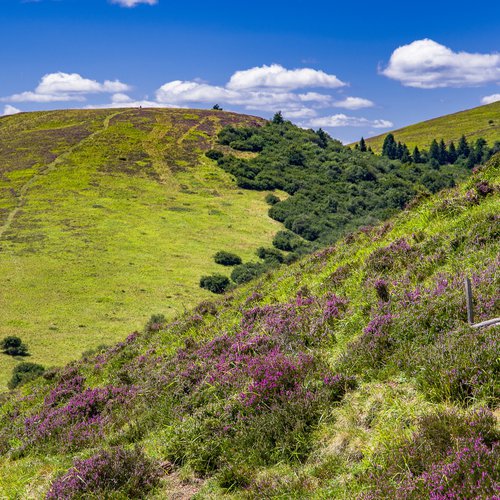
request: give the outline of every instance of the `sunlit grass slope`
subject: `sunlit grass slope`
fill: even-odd
[[[499,153],[460,186],[419,201],[389,221],[372,228],[367,227],[326,248],[291,265],[279,268],[213,302],[205,301],[172,322],[151,324],[112,348],[96,352],[56,372],[49,372],[18,392],[0,398],[0,497],[18,498],[84,498],[310,499],[418,500],[426,498],[495,498],[500,484],[498,327],[476,330],[468,326],[463,286],[465,276],[472,279],[476,322],[500,316],[499,276],[500,234],[499,229],[500,157]]]
[[[179,314],[210,294],[198,287],[201,274],[226,270],[213,262],[212,255],[219,250],[234,251],[246,260],[253,258],[256,247],[269,244],[280,225],[268,218],[264,193],[239,190],[231,177],[202,154],[213,144],[218,129],[227,124],[259,124],[261,119],[218,111],[122,109],[61,111],[21,114],[0,119],[0,337],[19,335],[28,345],[32,355],[28,360],[46,365],[59,365],[77,357],[86,349],[118,341],[128,332],[141,326],[151,314],[159,312],[169,315]],[[13,367],[19,360],[0,356],[0,386],[4,387]]]
[[[474,141],[480,137],[486,139],[491,146],[496,141],[500,141],[500,101],[494,103],[452,114],[443,116],[392,131],[396,141],[400,141],[407,144],[411,152],[416,145],[421,149],[428,149],[433,139],[438,141],[442,138],[447,142],[454,141],[456,145],[461,136],[465,135],[469,141]],[[387,132],[380,135],[366,139],[366,143],[377,153],[381,152],[383,142]]]

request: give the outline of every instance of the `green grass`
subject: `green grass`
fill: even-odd
[[[487,140],[490,146],[496,141],[500,141],[500,101],[487,105],[425,121],[392,131],[396,141],[400,141],[407,144],[411,152],[416,145],[421,149],[428,149],[433,139],[438,141],[442,138],[447,142],[454,141],[456,145],[461,136],[465,135],[469,141],[482,137]],[[371,146],[374,152],[380,153],[384,139],[387,133],[366,139],[367,146]]]
[[[212,295],[198,287],[199,278],[206,273],[228,271],[213,262],[212,255],[219,250],[234,251],[245,260],[256,259],[254,252],[258,246],[269,244],[280,225],[268,217],[264,193],[239,190],[231,177],[202,154],[213,142],[220,127],[230,123],[254,124],[258,119],[228,113],[178,110],[102,110],[96,111],[65,111],[23,114],[0,119],[0,337],[17,334],[28,344],[32,355],[28,360],[48,366],[63,364],[80,356],[81,352],[101,344],[113,344],[144,324],[152,313],[162,313],[171,318]],[[0,386],[4,386],[18,360],[0,356]]]

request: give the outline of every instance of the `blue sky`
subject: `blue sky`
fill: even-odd
[[[0,0],[0,114],[34,110],[103,106],[179,106],[206,108],[218,103],[225,109],[268,117],[278,110],[300,126],[326,129],[332,136],[347,142],[433,117],[477,106],[500,98],[500,2],[489,0],[473,3],[422,0],[417,4],[402,2],[349,2],[290,0],[240,2],[221,0],[178,2],[169,0]]]

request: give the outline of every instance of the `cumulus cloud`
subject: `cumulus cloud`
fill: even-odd
[[[387,67],[380,71],[383,75],[399,81],[405,86],[428,89],[447,87],[455,87],[476,86],[490,82],[500,81],[500,53],[485,54],[462,52],[454,52],[449,48],[430,39],[422,39],[399,47],[392,53]]]
[[[117,80],[113,81],[107,80],[101,83],[95,80],[87,79],[76,73],[70,73],[58,72],[44,75],[34,91],[27,91],[0,99],[5,102],[35,102],[42,103],[72,101],[85,101],[85,94],[106,93],[118,93],[130,90],[130,86]]]
[[[156,92],[156,97],[159,102],[168,104],[172,103],[177,104],[191,102],[207,102],[216,101],[233,102],[239,98],[239,94],[221,87],[192,81],[187,81],[175,80],[162,85]]]
[[[116,4],[117,4],[124,7],[131,8],[136,6],[140,4],[155,5],[158,3],[158,0],[111,0],[111,3]]]
[[[4,108],[2,115],[2,116],[6,116],[16,114],[21,112],[21,110],[11,105],[5,105]]]
[[[493,95],[486,96],[481,99],[481,103],[484,104],[490,104],[494,102],[500,101],[500,94],[491,94]]]
[[[347,85],[334,75],[328,74],[320,70],[316,70],[311,68],[302,68],[289,70],[278,64],[265,65],[235,72],[228,83],[226,88],[239,90],[265,88],[288,89],[311,88],[317,87],[328,88],[337,88]]]
[[[393,126],[393,123],[387,120],[382,119],[370,120],[366,118],[350,116],[343,114],[336,114],[334,115],[315,118],[309,121],[311,126],[324,127],[363,127],[384,128],[389,128]]]
[[[347,97],[341,101],[337,101],[333,103],[334,107],[347,109],[351,110],[355,110],[364,108],[373,107],[374,103],[368,99],[357,97]]]

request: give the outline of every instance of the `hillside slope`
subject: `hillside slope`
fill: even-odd
[[[396,141],[400,141],[407,144],[411,152],[416,145],[421,149],[428,149],[433,139],[439,140],[442,138],[447,142],[454,141],[456,145],[462,135],[466,136],[469,141],[483,137],[491,146],[496,141],[500,141],[500,101],[494,103],[440,117],[415,124],[392,131]],[[387,133],[366,139],[366,143],[377,153],[381,152],[384,139]]]
[[[498,209],[500,186],[500,154],[460,186],[415,204],[387,223],[357,232],[327,249],[266,275],[216,302],[205,302],[170,324],[155,323],[112,348],[87,357],[59,371],[52,371],[2,401],[0,418],[0,496],[11,498],[74,498],[78,495],[162,498],[207,498],[482,498],[493,498],[500,486],[498,408],[499,397],[498,326],[477,331],[467,327],[463,283],[465,276],[472,277],[477,321],[500,315],[498,260],[500,248]]]
[[[233,250],[246,259],[252,258],[258,246],[268,244],[281,225],[268,218],[265,194],[240,191],[230,176],[203,155],[212,146],[221,127],[228,125],[258,125],[264,122],[258,118],[217,111],[154,109],[118,109],[114,110],[76,110],[26,113],[0,118],[0,337],[18,335],[29,345],[32,361],[49,365],[60,365],[78,357],[85,350],[120,340],[125,332],[138,328],[154,313],[160,311],[171,317],[211,294],[197,286],[201,275],[219,270],[211,257],[219,250]],[[4,387],[17,360],[2,355],[0,366],[0,386]]]

